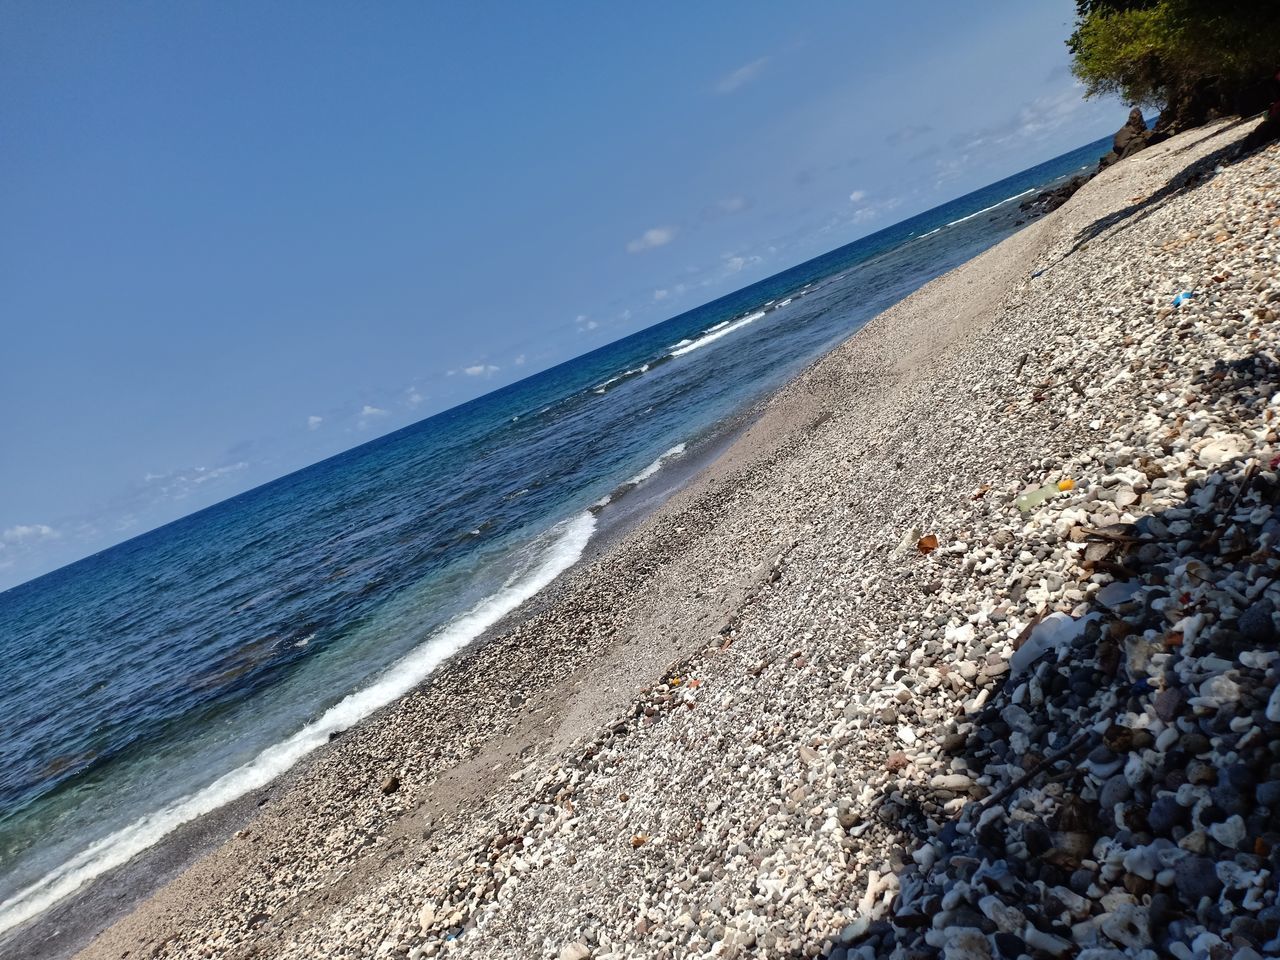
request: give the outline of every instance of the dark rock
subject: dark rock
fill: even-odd
[[[1014,960],[1027,952],[1027,945],[1021,938],[1013,934],[1001,932],[995,934],[994,940],[999,955],[1007,960]]]
[[[1174,868],[1175,886],[1179,894],[1190,904],[1197,904],[1202,897],[1216,898],[1222,890],[1222,884],[1217,875],[1215,861],[1207,857],[1195,856],[1188,856],[1179,861]]]
[[[1182,692],[1176,688],[1169,688],[1159,692],[1154,699],[1153,704],[1157,716],[1166,723],[1170,722],[1175,718],[1184,699]]]
[[[1023,840],[1026,845],[1029,854],[1033,857],[1039,857],[1049,850],[1053,844],[1051,833],[1041,822],[1036,821],[1026,824],[1023,831]]]
[[[1275,611],[1271,602],[1265,599],[1254,603],[1240,616],[1238,623],[1239,632],[1246,639],[1258,645],[1273,645],[1277,637],[1273,616]]]
[[[1107,167],[1140,151],[1153,143],[1164,139],[1163,135],[1148,129],[1145,120],[1139,108],[1133,108],[1130,113],[1125,125],[1120,128],[1113,137],[1112,150],[1102,157],[1099,162],[1099,169]]]
[[[1065,204],[1091,177],[1079,175],[1059,187],[1044,191],[1035,197],[1021,203],[1019,209],[1033,217],[1038,217],[1053,211]]]
[[[1069,886],[1072,891],[1081,895],[1085,895],[1093,881],[1094,876],[1093,872],[1083,868],[1076,870],[1070,875]]]
[[[1240,144],[1241,153],[1251,152],[1280,138],[1280,117],[1271,116],[1256,127]]]
[[[400,782],[397,776],[391,775],[384,780],[380,788],[382,795],[389,795],[397,791],[400,786]]]
[[[1227,768],[1225,775],[1225,782],[1233,789],[1242,793],[1247,793],[1253,790],[1256,785],[1256,778],[1252,770],[1243,764],[1235,764]]]
[[[1255,917],[1245,916],[1235,916],[1230,925],[1230,931],[1233,944],[1237,948],[1243,945],[1242,940],[1251,941],[1255,946],[1267,939],[1262,925]]]
[[[1180,740],[1180,748],[1191,757],[1195,757],[1208,753],[1211,749],[1209,738],[1200,733],[1192,732],[1183,735]]]
[[[1176,901],[1166,893],[1157,893],[1152,896],[1148,910],[1148,920],[1153,934],[1159,935],[1179,913]]]
[[[1256,799],[1259,804],[1270,808],[1274,811],[1280,803],[1280,780],[1273,780],[1259,784],[1256,788]]]
[[[1216,822],[1224,820],[1233,815],[1246,816],[1249,812],[1249,805],[1245,795],[1231,786],[1225,784],[1213,788],[1210,792],[1212,803],[1215,814],[1213,821],[1209,819],[1207,810],[1202,818],[1204,823]]]
[[[1276,904],[1264,908],[1258,912],[1257,919],[1263,926],[1267,938],[1275,937],[1280,931],[1280,904]]]
[[[1148,813],[1148,825],[1151,832],[1158,836],[1170,836],[1174,827],[1185,824],[1187,816],[1187,810],[1179,805],[1173,795],[1163,794],[1152,803]]]

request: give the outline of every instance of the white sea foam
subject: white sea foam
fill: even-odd
[[[793,298],[789,297],[779,302],[777,306],[779,309],[793,302]]]
[[[33,917],[94,878],[134,857],[186,822],[210,812],[272,781],[309,753],[376,710],[409,692],[447,659],[553,581],[580,558],[596,526],[595,516],[585,513],[566,521],[553,531],[555,539],[538,559],[536,566],[513,575],[499,591],[455,619],[391,667],[370,685],[349,695],[315,720],[288,738],[263,750],[250,762],[226,774],[204,788],[101,839],[35,883],[0,904],[0,934]]]
[[[681,456],[685,452],[686,446],[683,442],[667,450],[652,463],[627,481],[628,484],[640,484],[660,471],[666,461]]]
[[[675,357],[681,356],[698,349],[765,316],[765,311],[757,311],[708,333],[693,341],[682,341],[682,345],[678,344],[676,349],[672,350],[670,356]]]
[[[1034,187],[1020,193],[1004,199],[995,204],[953,221],[949,222],[946,226],[953,226],[996,209],[1006,204],[1032,193],[1036,192]]]

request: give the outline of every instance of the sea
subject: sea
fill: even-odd
[[[343,730],[420,684],[439,666],[570,568],[611,524],[656,501],[664,481],[718,442],[774,391],[890,305],[1020,229],[1020,202],[1091,167],[1110,144],[1104,139],[1016,174],[577,358],[203,510],[0,594],[0,945],[50,906],[151,847],[177,828],[270,782]]]

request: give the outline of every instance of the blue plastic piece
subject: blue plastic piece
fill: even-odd
[[[1184,303],[1194,298],[1194,291],[1183,291],[1175,297],[1172,304],[1175,308],[1179,307]]]

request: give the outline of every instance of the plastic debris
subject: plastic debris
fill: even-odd
[[[1102,619],[1101,614],[1095,612],[1079,619],[1074,619],[1065,613],[1055,612],[1050,614],[1032,628],[1028,638],[1009,660],[1011,675],[1018,675],[1049,650],[1062,651],[1082,636],[1089,621]]]
[[[926,555],[937,549],[939,545],[938,538],[934,534],[929,534],[919,539],[916,545],[919,552]]]
[[[1015,506],[1024,514],[1050,499],[1059,495],[1060,491],[1058,484],[1050,482],[1038,488],[1023,493],[1015,499]]]
[[[1068,477],[1058,482],[1057,489],[1061,492],[1068,492],[1074,490],[1076,485],[1072,478]]]
[[[1172,302],[1172,306],[1176,308],[1179,307],[1188,301],[1194,298],[1195,295],[1193,291],[1183,291],[1176,295]]]

